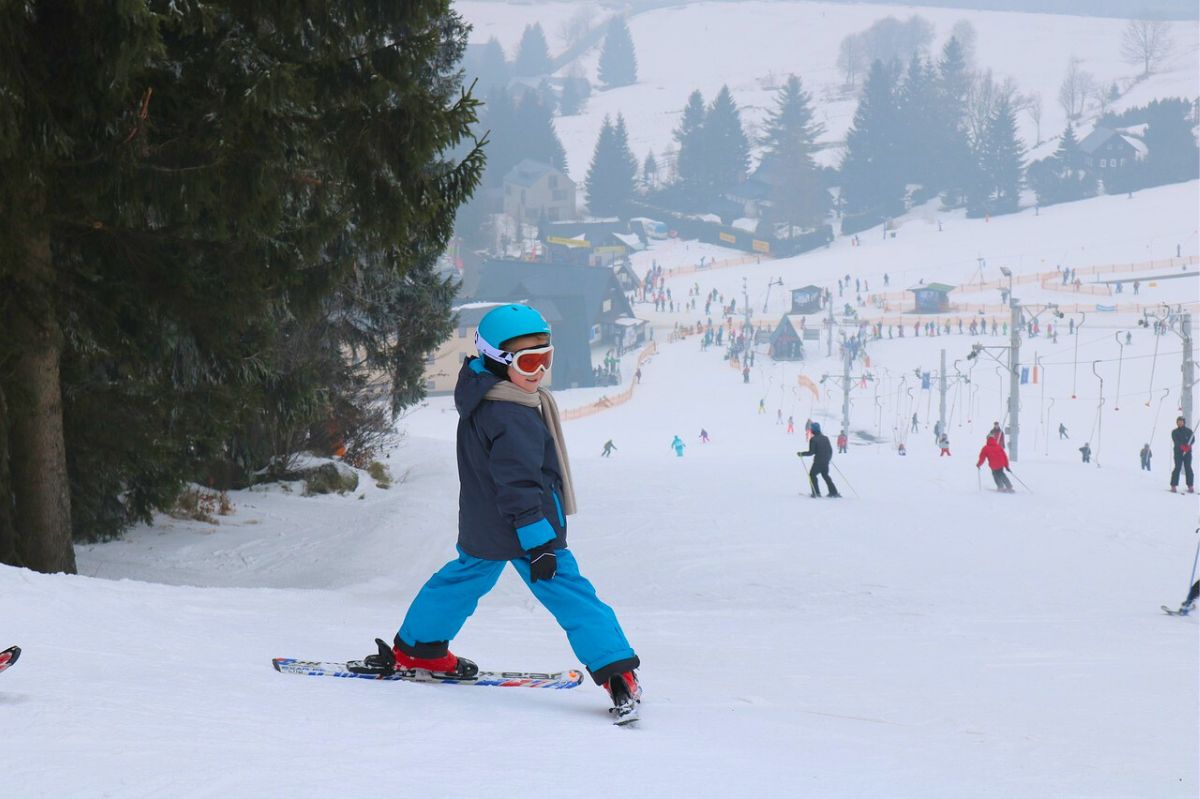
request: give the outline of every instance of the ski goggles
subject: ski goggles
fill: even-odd
[[[479,352],[495,360],[511,366],[520,374],[527,377],[535,376],[540,371],[549,371],[552,365],[554,346],[549,344],[520,350],[515,352],[504,351],[492,346],[476,333],[476,344]]]

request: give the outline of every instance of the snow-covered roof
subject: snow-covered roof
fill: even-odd
[[[613,233],[612,236],[634,251],[640,251],[646,247],[638,236],[631,234]]]

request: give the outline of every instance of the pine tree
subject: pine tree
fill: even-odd
[[[682,189],[693,200],[699,199],[706,189],[704,128],[706,120],[706,107],[701,93],[697,89],[689,97],[683,112],[679,127],[674,132],[674,139],[679,146],[676,162],[676,172]]]
[[[334,402],[318,374],[343,362],[340,334],[325,323],[333,299],[365,259],[376,259],[394,286],[444,248],[457,206],[474,190],[483,152],[470,147],[460,161],[445,158],[469,135],[475,106],[455,76],[467,31],[445,0],[387,5],[349,0],[316,10],[232,3],[127,4],[105,9],[56,4],[0,12],[0,81],[10,101],[0,105],[0,251],[18,254],[0,261],[0,435],[11,481],[0,482],[0,506],[16,507],[13,561],[44,571],[73,571],[70,536],[108,536],[170,501],[184,480],[202,481],[213,464],[251,471],[265,464],[229,461],[230,446],[260,428],[303,430],[327,416]],[[286,359],[289,330],[320,330],[315,355],[299,370]],[[399,341],[392,352],[401,359],[420,358]]]
[[[615,126],[606,115],[599,135],[585,183],[589,209],[594,216],[621,216],[626,212],[627,204],[633,197],[638,166],[635,158],[629,148],[627,132],[623,116],[619,115]]]
[[[540,23],[534,23],[525,27],[512,68],[512,75],[519,77],[534,77],[547,74],[552,71],[552,64],[546,39]]]
[[[565,151],[553,125],[553,113],[534,92],[526,92],[517,103],[515,111],[513,138],[516,158],[513,165],[524,158],[530,158],[553,166],[561,171],[565,172],[567,167]]]
[[[901,213],[904,204],[903,166],[900,162],[899,115],[895,93],[895,73],[876,60],[871,67],[846,142],[846,150],[841,166],[842,199],[847,214],[874,214],[881,218]]]
[[[487,42],[480,53],[468,63],[465,59],[463,66],[466,73],[466,83],[469,87],[472,81],[476,82],[473,91],[476,96],[487,97],[495,88],[504,88],[508,85],[510,68],[502,46],[496,38],[492,37]]]
[[[641,175],[643,184],[647,190],[653,189],[657,185],[659,178],[659,169],[657,160],[654,155],[653,150],[650,150],[643,162]]]
[[[933,195],[943,188],[939,171],[942,154],[938,148],[936,120],[940,110],[934,72],[920,54],[914,54],[910,60],[902,87],[898,93],[897,101],[900,124],[900,160],[904,182],[923,185]]]
[[[975,171],[970,142],[967,133],[967,110],[971,84],[971,76],[964,52],[957,39],[952,37],[945,45],[937,67],[935,80],[936,112],[930,121],[931,148],[935,154],[931,184],[941,190],[944,204],[954,208],[962,203],[967,185]]]
[[[630,85],[637,83],[637,60],[631,34],[623,17],[614,17],[609,24],[599,59],[598,74],[600,81],[611,88]]]
[[[829,212],[831,200],[813,158],[817,138],[824,130],[822,125],[814,121],[810,94],[805,91],[799,78],[792,74],[777,94],[775,109],[769,112],[761,142],[764,149],[760,171],[765,174],[771,187],[769,196],[771,221],[787,223],[790,232],[792,227],[808,228],[819,224]]]
[[[987,122],[982,139],[976,150],[978,174],[969,191],[967,201],[967,216],[980,216],[1010,213],[1018,211],[1023,170],[1024,146],[1017,136],[1015,114],[1008,96],[1001,96]]]
[[[1143,168],[1146,185],[1153,186],[1196,179],[1200,174],[1200,154],[1193,131],[1195,120],[1189,117],[1189,103],[1175,97],[1151,103],[1147,110],[1148,123],[1144,139],[1148,153]]]
[[[1029,165],[1026,174],[1027,181],[1036,194],[1039,204],[1046,205],[1062,202],[1067,202],[1094,196],[1098,189],[1097,179],[1084,165],[1083,158],[1072,124],[1068,122],[1055,153],[1050,157]]]
[[[742,127],[739,110],[727,86],[722,87],[706,112],[703,135],[706,157],[703,167],[705,185],[710,193],[717,193],[742,182],[745,178],[749,163],[749,142]]]

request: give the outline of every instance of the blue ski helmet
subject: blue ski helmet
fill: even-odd
[[[813,422],[810,427],[810,429],[813,434],[817,434],[821,433],[821,428],[819,423]]]
[[[493,308],[480,321],[476,336],[476,346],[487,368],[499,376],[504,376],[513,357],[502,348],[505,343],[520,336],[535,334],[551,335],[550,326],[538,311],[528,306],[517,304],[509,304]]]

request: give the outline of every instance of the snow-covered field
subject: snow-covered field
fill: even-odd
[[[299,678],[273,672],[272,656],[341,660],[369,653],[374,637],[390,638],[421,583],[454,553],[457,505],[453,410],[447,398],[434,398],[404,418],[387,463],[400,482],[383,491],[365,475],[356,495],[305,498],[276,486],[232,494],[236,511],[217,526],[163,518],[115,543],[78,547],[79,576],[42,575],[0,566],[0,646],[23,645],[21,662],[0,676],[0,768],[8,794],[23,797],[163,796],[680,797],[1195,797],[1200,790],[1198,620],[1162,614],[1183,599],[1198,539],[1196,497],[1168,494],[1169,436],[1179,399],[1181,338],[1138,328],[1138,305],[1198,304],[1200,182],[980,220],[919,208],[900,220],[895,239],[874,230],[798,258],[676,275],[666,282],[677,300],[695,285],[753,305],[756,321],[779,319],[789,289],[850,274],[896,294],[924,279],[957,285],[953,303],[999,306],[999,267],[1011,269],[1022,302],[1079,305],[1082,333],[1022,341],[1022,363],[1040,362],[1038,382],[1023,385],[1018,494],[995,494],[973,468],[985,431],[1003,415],[1008,379],[989,357],[965,361],[972,344],[1006,345],[1004,336],[886,339],[868,345],[874,381],[851,392],[851,451],[833,460],[845,500],[810,500],[796,451],[805,445],[775,417],[814,418],[836,435],[842,394],[829,382],[814,397],[797,380],[841,372],[820,343],[803,363],[776,363],[759,353],[749,382],[694,337],[668,342],[674,324],[692,325],[703,314],[637,311],[654,322],[659,347],[630,403],[565,425],[580,507],[569,536],[583,570],[615,609],[641,658],[646,698],[639,724],[622,730],[609,725],[604,692],[589,684],[572,691],[501,690]],[[579,667],[554,622],[510,570],[454,643],[454,650],[493,670]],[[841,32],[867,27],[870,7],[774,3],[740,8],[780,16],[757,32],[772,42],[790,28],[796,56],[831,63]],[[986,28],[985,13],[921,9],[939,25],[969,16],[980,32],[980,60],[999,55],[1005,36],[1062,25],[1118,33],[1120,22],[1035,16]],[[931,434],[939,403],[912,370],[937,370],[940,350],[972,382],[952,384],[947,408],[952,457],[940,459]],[[634,266],[686,267],[735,254],[690,242],[658,242]],[[1139,295],[1094,293],[1093,266],[1148,263]],[[1079,269],[1087,292],[1063,293],[1033,278],[1061,266]],[[503,18],[514,43],[526,21],[562,11],[553,5],[511,7]],[[842,25],[803,48],[802,6]],[[633,18],[647,85],[656,59],[640,40],[654,19],[686,13],[670,9]],[[737,30],[729,3],[687,10],[710,15],[711,37]],[[750,83],[762,65],[724,63],[731,85]],[[564,410],[592,401],[594,391],[562,392]],[[1155,451],[1152,472],[1138,470],[1137,451],[1147,441]],[[657,101],[664,109],[682,105],[688,85]],[[499,4],[461,3],[469,20]],[[591,138],[574,136],[567,151],[590,153]],[[630,128],[638,129],[646,105],[629,105]],[[682,459],[668,449],[676,433],[689,445]],[[1076,449],[1087,440],[1096,454],[1084,466]],[[607,460],[598,453],[610,437],[619,449]],[[1023,46],[1011,66],[1041,53]]]

